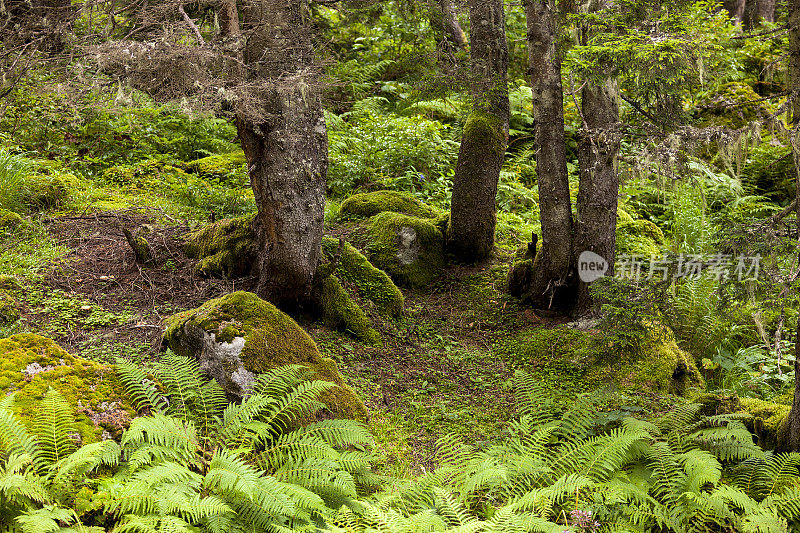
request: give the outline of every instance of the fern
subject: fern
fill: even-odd
[[[62,396],[56,390],[49,388],[39,406],[39,410],[35,419],[33,430],[38,442],[33,457],[34,464],[38,470],[43,472],[54,464],[65,458],[77,448],[70,435],[77,432],[74,421],[74,415],[70,406]]]

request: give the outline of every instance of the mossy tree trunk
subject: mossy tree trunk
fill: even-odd
[[[505,33],[503,0],[470,0],[470,8],[473,109],[464,127],[453,187],[450,224],[448,230],[448,247],[460,260],[471,262],[486,258],[493,250],[496,219],[496,197],[498,181],[507,143],[509,114],[509,105],[507,81],[508,51]]]
[[[563,107],[563,93],[561,77],[561,59],[558,46],[559,17],[555,0],[526,0],[527,39],[532,92],[536,150],[537,177],[540,203],[541,245],[536,256],[527,297],[535,305],[546,307],[569,301],[569,297],[572,274],[573,223],[566,158]]]
[[[606,275],[612,275],[615,261],[617,209],[619,186],[616,164],[620,143],[620,129],[617,86],[614,80],[609,79],[600,85],[588,81],[581,92],[581,107],[585,123],[581,133],[578,151],[580,171],[580,181],[577,202],[577,213],[575,243],[576,264],[579,255],[585,251],[590,251],[604,258],[608,264]],[[591,308],[591,298],[588,290],[589,284],[579,280],[577,302],[575,311],[579,316]]]
[[[320,71],[315,65],[307,1],[303,0],[264,0],[242,5],[242,31],[248,37],[244,52],[244,62],[247,67],[249,87],[237,102],[237,128],[248,163],[250,178],[258,210],[254,228],[258,237],[258,295],[282,307],[293,307],[310,298],[321,251],[327,165],[327,138],[320,94]]]
[[[459,49],[463,50],[467,48],[467,39],[465,34],[459,23],[457,14],[454,6],[452,0],[428,0],[429,18],[430,22],[437,44],[438,51],[441,56],[447,56]]]
[[[794,128],[791,134],[796,135],[800,127],[800,0],[788,0],[789,20],[789,63],[788,70],[789,86],[794,100],[792,106],[792,123]],[[777,447],[779,451],[789,451],[800,452],[800,316],[797,318],[795,352],[796,359],[794,364],[795,378],[795,387],[792,407],[779,433]],[[796,137],[792,141],[793,154],[795,169],[795,179],[796,189],[795,194],[798,230],[798,248],[800,249],[800,197],[800,155]],[[800,261],[800,252],[797,260]]]

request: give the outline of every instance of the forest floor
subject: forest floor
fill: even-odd
[[[515,416],[511,383],[515,370],[522,368],[535,372],[552,390],[573,396],[601,385],[568,361],[553,361],[551,355],[523,353],[519,348],[526,335],[542,328],[550,328],[569,322],[565,317],[545,317],[522,307],[502,291],[512,253],[500,248],[496,257],[480,266],[451,265],[436,283],[424,291],[404,291],[406,301],[404,317],[394,320],[371,316],[384,341],[380,346],[367,346],[341,332],[332,331],[310,317],[300,317],[299,322],[313,336],[323,354],[336,360],[346,381],[361,395],[370,413],[369,425],[388,460],[387,471],[397,475],[418,474],[435,466],[435,441],[446,434],[456,434],[479,446],[490,442],[508,428],[508,420]],[[28,294],[20,327],[51,337],[69,351],[93,359],[111,362],[120,356],[135,360],[158,358],[164,318],[234,290],[252,290],[255,278],[224,280],[201,277],[194,272],[194,262],[181,252],[182,237],[190,228],[151,208],[131,208],[88,215],[67,215],[44,220],[51,238],[66,248],[64,255],[43,270],[43,276]],[[152,225],[150,241],[157,260],[154,266],[138,265],[121,229],[133,229],[144,224]]]

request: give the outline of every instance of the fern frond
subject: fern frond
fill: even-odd
[[[117,374],[134,406],[138,411],[149,410],[154,413],[164,413],[167,408],[168,402],[158,390],[154,382],[149,378],[147,373],[139,366],[133,364],[121,358],[117,358],[115,364],[115,369]]]
[[[150,417],[141,417],[134,420],[127,431],[123,435],[121,442],[126,454],[130,468],[134,470],[146,465],[161,461],[173,461],[185,464],[194,464],[197,460],[197,451],[199,444],[193,422],[185,422],[173,417],[157,414]]]
[[[71,407],[65,399],[56,390],[49,388],[39,406],[39,410],[35,418],[33,432],[36,436],[38,443],[33,458],[34,464],[41,473],[47,470],[74,451],[76,446],[70,435],[76,432],[74,415]]]
[[[26,454],[30,457],[34,457],[36,453],[37,444],[35,440],[12,410],[14,399],[16,393],[13,393],[0,399],[0,448],[6,454]]]

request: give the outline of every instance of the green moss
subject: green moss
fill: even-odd
[[[15,229],[27,226],[27,222],[18,214],[12,211],[0,208],[0,229]]]
[[[0,388],[7,394],[15,392],[15,411],[27,426],[31,427],[35,416],[35,407],[50,387],[56,389],[76,409],[78,430],[84,443],[100,440],[105,429],[116,437],[134,413],[113,368],[69,354],[51,340],[34,334],[19,334],[0,340]],[[27,369],[40,371],[31,373],[23,373]]]
[[[333,360],[322,357],[314,341],[294,320],[271,304],[248,292],[239,291],[206,302],[199,308],[174,315],[166,320],[167,328],[164,335],[164,340],[174,352],[188,356],[193,356],[183,342],[183,332],[188,327],[198,327],[216,336],[220,340],[244,337],[245,344],[240,356],[244,366],[249,372],[260,373],[285,364],[302,364],[312,369],[316,378],[326,380],[338,385],[337,389],[327,393],[322,399],[331,411],[340,416],[355,418],[366,418],[366,409],[360,399],[344,382]]]
[[[342,202],[339,212],[340,218],[367,218],[385,212],[395,212],[423,218],[431,218],[437,216],[438,212],[407,193],[386,190],[357,194],[348,198]]]
[[[701,412],[704,416],[713,416],[723,414],[730,414],[739,411],[741,407],[740,399],[736,393],[729,394],[714,392],[698,392],[690,396],[691,402],[702,405]]]
[[[184,245],[184,251],[190,257],[200,260],[196,268],[198,272],[208,275],[230,277],[244,275],[250,272],[256,256],[255,239],[253,224],[256,214],[247,215],[231,219],[224,219],[189,234]]]
[[[15,295],[22,292],[23,288],[19,281],[18,281],[16,277],[8,275],[0,275],[0,291],[4,291],[11,295]]]
[[[27,206],[33,209],[50,209],[58,207],[62,205],[76,189],[80,189],[82,185],[79,179],[72,174],[39,175],[35,174],[25,178],[24,184],[25,190],[25,196],[24,201]]]
[[[779,404],[752,398],[741,398],[740,403],[741,403],[742,411],[748,415],[744,420],[745,425],[758,436],[758,445],[766,448],[773,448],[777,444],[786,419],[791,409],[789,405]]]
[[[635,222],[633,218],[624,208],[618,206],[617,211],[617,225],[622,224]]]
[[[662,254],[661,247],[665,241],[663,233],[660,228],[650,221],[642,219],[627,221],[622,222],[621,218],[617,225],[616,231],[617,253],[624,255],[632,255],[648,257],[655,256],[659,256]]]
[[[599,331],[582,331],[565,327],[547,329],[541,328],[525,332],[519,337],[517,355],[523,364],[527,363],[548,368],[562,368],[558,375],[570,376],[580,380],[580,387],[576,387],[579,393],[584,386],[588,390],[614,382],[624,389],[640,392],[645,391],[661,393],[683,394],[692,388],[702,386],[703,381],[691,356],[678,347],[669,331],[651,332],[643,341],[637,352],[610,350],[605,344],[605,336]]]
[[[472,111],[468,117],[463,129],[462,138],[479,139],[490,146],[492,152],[504,153],[506,148],[506,142],[505,135],[502,123],[496,116],[482,111]]]
[[[216,179],[225,182],[232,182],[238,184],[245,184],[247,177],[246,159],[243,151],[215,155],[203,158],[190,162],[184,164],[184,168],[188,171],[196,174],[205,179]]]
[[[7,292],[3,290],[0,290],[0,327],[4,327],[14,323],[20,318],[19,305],[17,301]]]
[[[368,344],[380,344],[380,335],[371,327],[369,319],[363,311],[353,300],[344,289],[338,279],[334,275],[329,275],[321,282],[321,302],[323,319],[329,327],[351,332],[357,338]]]
[[[404,298],[401,292],[386,273],[372,265],[367,258],[349,243],[345,244],[335,270],[336,276],[356,286],[361,297],[373,302],[381,312],[396,317],[402,315],[404,304]],[[339,245],[339,240],[325,237],[322,241],[322,250],[325,258],[331,261],[337,252]]]
[[[617,375],[621,385],[631,387],[629,388],[684,395],[689,389],[701,387],[705,385],[692,356],[677,346],[671,331],[665,330],[656,332],[652,331],[645,338],[639,347],[639,355],[625,354],[618,360],[623,366]]]
[[[445,263],[444,256],[443,235],[431,221],[393,212],[379,213],[370,219],[369,228],[370,240],[366,250],[370,262],[387,273],[399,284],[414,287],[423,287],[429,285],[440,275]]]
[[[759,115],[771,111],[772,107],[765,101],[756,102],[762,99],[749,84],[738,81],[733,81],[712,88],[698,94],[696,115],[703,125],[715,125],[733,128],[741,128],[751,121],[757,119]]]

